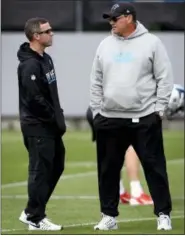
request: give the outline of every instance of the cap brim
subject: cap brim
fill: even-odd
[[[111,18],[114,17],[118,17],[122,14],[117,13],[113,13],[113,15],[110,11],[109,13],[103,13],[102,17],[105,19]]]

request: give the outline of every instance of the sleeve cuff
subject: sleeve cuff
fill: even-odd
[[[163,111],[164,112],[167,106],[159,103],[156,103],[155,108],[155,112]]]

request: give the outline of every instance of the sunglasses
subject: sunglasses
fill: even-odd
[[[40,34],[50,34],[52,31],[52,29],[50,29],[43,31],[37,33]]]
[[[121,18],[123,17],[121,16],[127,17],[129,15],[123,15],[116,17],[114,16],[109,18],[109,21],[113,21],[116,22]]]

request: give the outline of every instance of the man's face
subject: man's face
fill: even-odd
[[[48,47],[52,45],[53,32],[51,27],[49,23],[48,22],[44,24],[40,24],[40,30],[35,36],[38,42],[45,47]]]
[[[122,15],[122,16],[110,18],[109,20],[110,24],[112,27],[112,32],[116,34],[121,35],[127,30],[127,27],[130,22],[130,15],[126,16]]]

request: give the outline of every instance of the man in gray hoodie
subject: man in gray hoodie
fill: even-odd
[[[98,179],[100,203],[100,209],[102,213],[102,220],[93,228],[101,230],[118,229],[115,217],[118,216],[119,190],[120,171],[123,165],[125,153],[129,145],[133,145],[141,161],[150,193],[154,202],[154,213],[157,217],[157,230],[171,230],[171,226],[170,213],[172,209],[163,143],[162,130],[162,118],[169,101],[173,85],[172,71],[170,62],[166,51],[162,43],[159,38],[149,32],[140,22],[136,20],[136,12],[133,6],[129,3],[118,3],[113,6],[110,12],[103,14],[103,18],[108,19],[112,28],[112,34],[104,39],[100,44],[96,53],[92,68],[91,76],[90,99],[90,106],[92,110],[94,119],[94,126],[96,130],[97,145]]]

